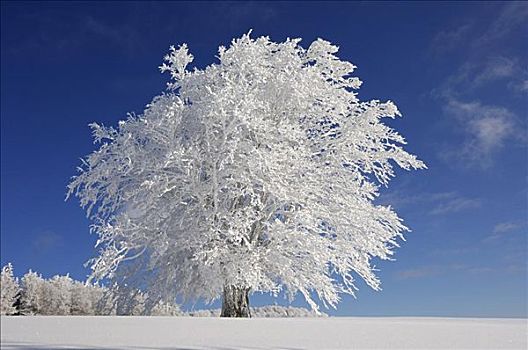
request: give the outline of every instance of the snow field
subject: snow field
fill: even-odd
[[[1,321],[1,349],[61,349],[65,348],[86,349],[236,349],[496,349],[527,349],[527,319],[417,318],[342,318],[338,317],[320,318],[229,319],[202,317],[190,317],[76,316],[28,316],[24,317],[2,316]]]

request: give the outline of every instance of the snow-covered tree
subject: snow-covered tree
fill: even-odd
[[[145,306],[146,298],[145,294],[141,292],[137,290],[130,294],[130,297],[128,301],[129,309],[129,311],[125,314],[133,316],[138,316],[145,315]]]
[[[1,291],[0,298],[0,315],[11,315],[17,312],[15,305],[18,297],[20,288],[19,287],[18,281],[13,275],[13,268],[10,262],[7,265],[3,267],[1,271],[0,290]]]
[[[73,280],[69,275],[63,276],[57,275],[50,279],[45,279],[40,275],[30,270],[22,279],[21,288],[18,288],[17,280],[12,278],[12,268],[10,264],[2,269],[2,311],[4,315],[4,305],[12,305],[19,297],[19,310],[22,315],[134,315],[147,315],[153,310],[159,315],[179,315],[180,311],[178,305],[161,302],[157,304],[151,300],[147,301],[147,294],[133,288],[129,288],[125,285],[121,286],[114,284],[110,288]],[[5,314],[11,314],[16,312],[16,308],[5,310]],[[8,295],[14,296],[10,302],[3,302],[9,299]],[[12,288],[10,280],[16,284],[16,288]]]
[[[103,288],[96,285],[92,285],[88,284],[78,281],[73,281],[70,289],[71,293],[71,308],[70,315],[96,315],[96,308],[104,293]]]
[[[92,261],[93,278],[109,277],[148,287],[149,294],[169,301],[177,297],[211,300],[223,296],[222,316],[245,316],[249,315],[248,294],[256,291],[277,293],[284,291],[290,299],[300,292],[314,310],[319,309],[315,299],[334,308],[340,299],[340,293],[355,294],[354,273],[377,291],[381,284],[373,271],[372,258],[389,259],[406,228],[392,208],[373,204],[381,185],[386,185],[394,174],[393,163],[407,170],[426,167],[423,163],[403,149],[404,138],[380,120],[385,117],[392,118],[400,115],[393,102],[360,101],[356,93],[362,81],[351,75],[356,66],[337,57],[338,47],[319,38],[306,49],[299,45],[300,39],[289,39],[281,43],[272,42],[268,37],[252,38],[247,34],[233,41],[229,48],[219,47],[219,62],[202,69],[186,70],[193,59],[186,46],[172,47],[160,70],[170,72],[172,79],[167,92],[154,98],[142,115],[131,115],[115,128],[92,124],[93,136],[100,147],[86,158],[69,187],[68,195],[76,195],[93,221],[93,229],[99,236],[100,255]]]
[[[45,304],[44,291],[46,287],[46,281],[39,275],[31,270],[23,276],[21,280],[21,284],[20,309],[20,313],[24,315],[35,315],[42,314]]]
[[[114,292],[113,288],[101,287],[102,294],[95,307],[95,315],[101,315],[112,316],[117,315],[117,298]]]
[[[115,283],[104,293],[103,308],[103,314],[129,315],[134,316],[146,315],[146,295],[138,289],[132,288],[125,284],[120,284]]]
[[[72,304],[72,293],[73,281],[68,275],[64,276],[59,276],[57,275],[49,280],[45,281],[44,296],[44,306],[41,314],[48,315],[70,315]]]
[[[72,293],[74,282],[68,275],[64,276],[55,276],[48,280],[44,279],[36,273],[31,270],[23,276],[21,283],[20,310],[21,314],[28,315],[70,315],[72,311]]]
[[[89,315],[100,315],[100,311],[98,307],[102,304],[102,300],[104,297],[106,288],[103,287],[96,284],[90,285],[91,284],[82,283],[88,291],[88,297],[90,300],[90,310]],[[73,295],[72,297],[72,309],[74,304]]]

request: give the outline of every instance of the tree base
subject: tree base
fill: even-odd
[[[234,286],[225,286],[224,289],[222,306],[221,317],[243,317],[247,318],[251,317],[249,305],[249,288],[242,288]]]

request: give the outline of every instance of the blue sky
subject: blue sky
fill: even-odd
[[[364,82],[359,95],[360,99],[394,100],[405,117],[389,122],[409,140],[407,149],[425,161],[430,169],[412,172],[398,171],[398,176],[383,193],[378,202],[393,205],[413,231],[397,252],[394,262],[376,262],[384,291],[374,292],[360,281],[356,300],[346,295],[337,310],[327,310],[332,315],[410,315],[527,317],[527,185],[528,3],[382,2],[351,3],[337,2],[205,2],[187,3],[121,2],[1,2],[1,265],[12,262],[18,277],[31,268],[47,276],[68,273],[81,280],[90,272],[82,264],[95,254],[95,236],[89,234],[89,223],[75,199],[64,202],[66,186],[81,158],[94,149],[88,124],[93,121],[114,125],[132,111],[140,113],[151,98],[163,91],[168,78],[157,70],[170,45],[187,42],[199,68],[214,62],[217,48],[253,28],[254,36],[268,35],[277,42],[289,37],[301,37],[305,46],[320,36],[340,46],[339,56],[358,65],[357,74]],[[272,297],[255,295],[251,298],[254,305],[273,303]],[[300,297],[294,305],[305,305]]]

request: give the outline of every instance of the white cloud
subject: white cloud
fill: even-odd
[[[430,201],[435,203],[435,207],[430,211],[430,214],[436,215],[449,213],[453,213],[467,210],[477,208],[481,206],[481,199],[477,198],[473,198],[465,197],[456,192],[452,191],[450,192],[442,192],[434,193],[430,195]]]
[[[473,25],[472,23],[466,23],[462,25],[454,28],[450,28],[440,31],[434,38],[431,45],[431,49],[433,53],[438,53],[438,54],[450,52],[467,39],[472,29]]]
[[[480,88],[485,88],[492,85],[504,84],[508,88],[517,92],[528,92],[528,75],[528,71],[517,58],[504,55],[491,55],[487,52],[475,57],[470,57],[451,75],[446,78],[441,86],[435,90],[436,94],[440,97],[460,96],[474,93],[478,93]]]
[[[481,202],[479,199],[459,197],[457,195],[456,197],[448,199],[444,202],[437,205],[434,209],[430,211],[430,214],[437,215],[445,214],[450,213],[455,213],[463,211],[477,208],[481,206]]]
[[[528,3],[520,1],[512,1],[493,5],[495,14],[488,24],[485,19],[481,18],[474,20],[470,18],[465,20],[463,24],[442,29],[437,34],[433,39],[431,43],[431,51],[435,53],[448,53],[460,47],[470,48],[472,52],[476,50],[484,50],[501,42],[506,37],[518,29],[525,30],[525,25],[528,20]],[[487,14],[484,11],[481,16],[485,18]],[[481,55],[477,55],[479,60],[483,57]],[[481,26],[484,22],[485,27]]]
[[[443,192],[431,193],[430,195],[430,199],[431,201],[435,201],[450,200],[454,198],[459,197],[456,191],[450,191],[448,192]]]
[[[495,226],[493,230],[493,233],[504,233],[515,230],[522,227],[523,225],[519,222],[503,222],[496,225]]]
[[[510,33],[513,30],[520,27],[524,29],[528,19],[528,3],[521,1],[513,1],[509,2],[504,2],[501,9],[493,21],[488,27],[488,28],[474,43],[474,45],[488,45],[493,42],[499,40]]]
[[[528,73],[527,73],[524,78],[517,81],[513,81],[508,84],[508,87],[514,91],[514,92],[522,94],[527,94],[528,92]]]
[[[512,264],[504,266],[490,266],[472,265],[456,263],[444,265],[430,265],[398,271],[395,274],[396,279],[404,280],[409,279],[424,278],[452,273],[463,274],[478,274],[476,275],[494,273],[517,273],[526,271],[526,267],[518,264]]]
[[[438,192],[426,192],[410,194],[397,190],[385,193],[380,196],[379,203],[383,205],[389,205],[397,207],[413,206],[417,208],[432,208],[427,212],[432,215],[438,215],[451,213],[455,213],[468,210],[475,209],[481,206],[482,201],[478,198],[473,198],[465,197],[454,191]]]
[[[521,69],[519,64],[517,60],[502,56],[498,56],[496,57],[490,57],[483,65],[479,72],[476,73],[473,82],[474,85],[477,86],[481,85],[487,82],[495,81],[500,79],[509,78],[513,77],[517,75]]]
[[[432,254],[442,256],[450,256],[448,257],[456,256],[460,256],[464,255],[473,254],[479,251],[479,247],[478,247],[474,245],[470,246],[457,246],[454,248],[438,248],[433,251],[432,250]]]
[[[396,279],[404,279],[421,278],[433,276],[439,274],[443,272],[441,268],[437,266],[427,266],[423,267],[403,270],[396,272]]]
[[[508,233],[514,233],[525,226],[527,223],[520,221],[508,221],[506,222],[502,222],[495,225],[492,231],[492,234],[489,235],[482,240],[483,243],[487,243],[496,241],[502,239],[507,236]]]
[[[528,92],[528,79],[524,80],[523,80],[519,86],[519,90],[523,92]]]
[[[519,118],[520,107],[524,101],[516,101],[512,104],[512,99],[524,98],[528,90],[528,71],[520,54],[521,44],[515,44],[525,31],[525,24],[528,20],[528,3],[510,3],[491,4],[483,7],[479,13],[481,20],[465,19],[466,23],[457,27],[444,29],[432,40],[432,44],[455,51],[460,58],[460,65],[453,68],[453,74],[447,76],[434,91],[436,97],[443,102],[443,109],[446,115],[454,119],[452,126],[454,132],[460,132],[464,138],[461,142],[446,144],[440,156],[448,161],[457,160],[466,167],[477,166],[485,169],[493,164],[499,151],[507,146],[520,143],[524,144],[526,140],[524,120]],[[489,91],[498,91],[493,97],[493,102],[489,103]],[[505,94],[506,89],[511,91]]]
[[[44,231],[40,232],[32,238],[31,244],[33,251],[39,253],[46,253],[55,249],[62,247],[64,244],[64,238],[58,234],[54,232],[49,230]]]
[[[466,135],[462,145],[455,150],[447,153],[450,157],[455,156],[464,162],[468,165],[479,165],[482,167],[488,167],[492,163],[494,155],[510,140],[521,140],[523,135],[519,131],[518,122],[514,113],[504,107],[489,105],[483,105],[480,101],[465,102],[453,97],[448,97],[444,109],[449,114],[455,117],[462,131]]]

